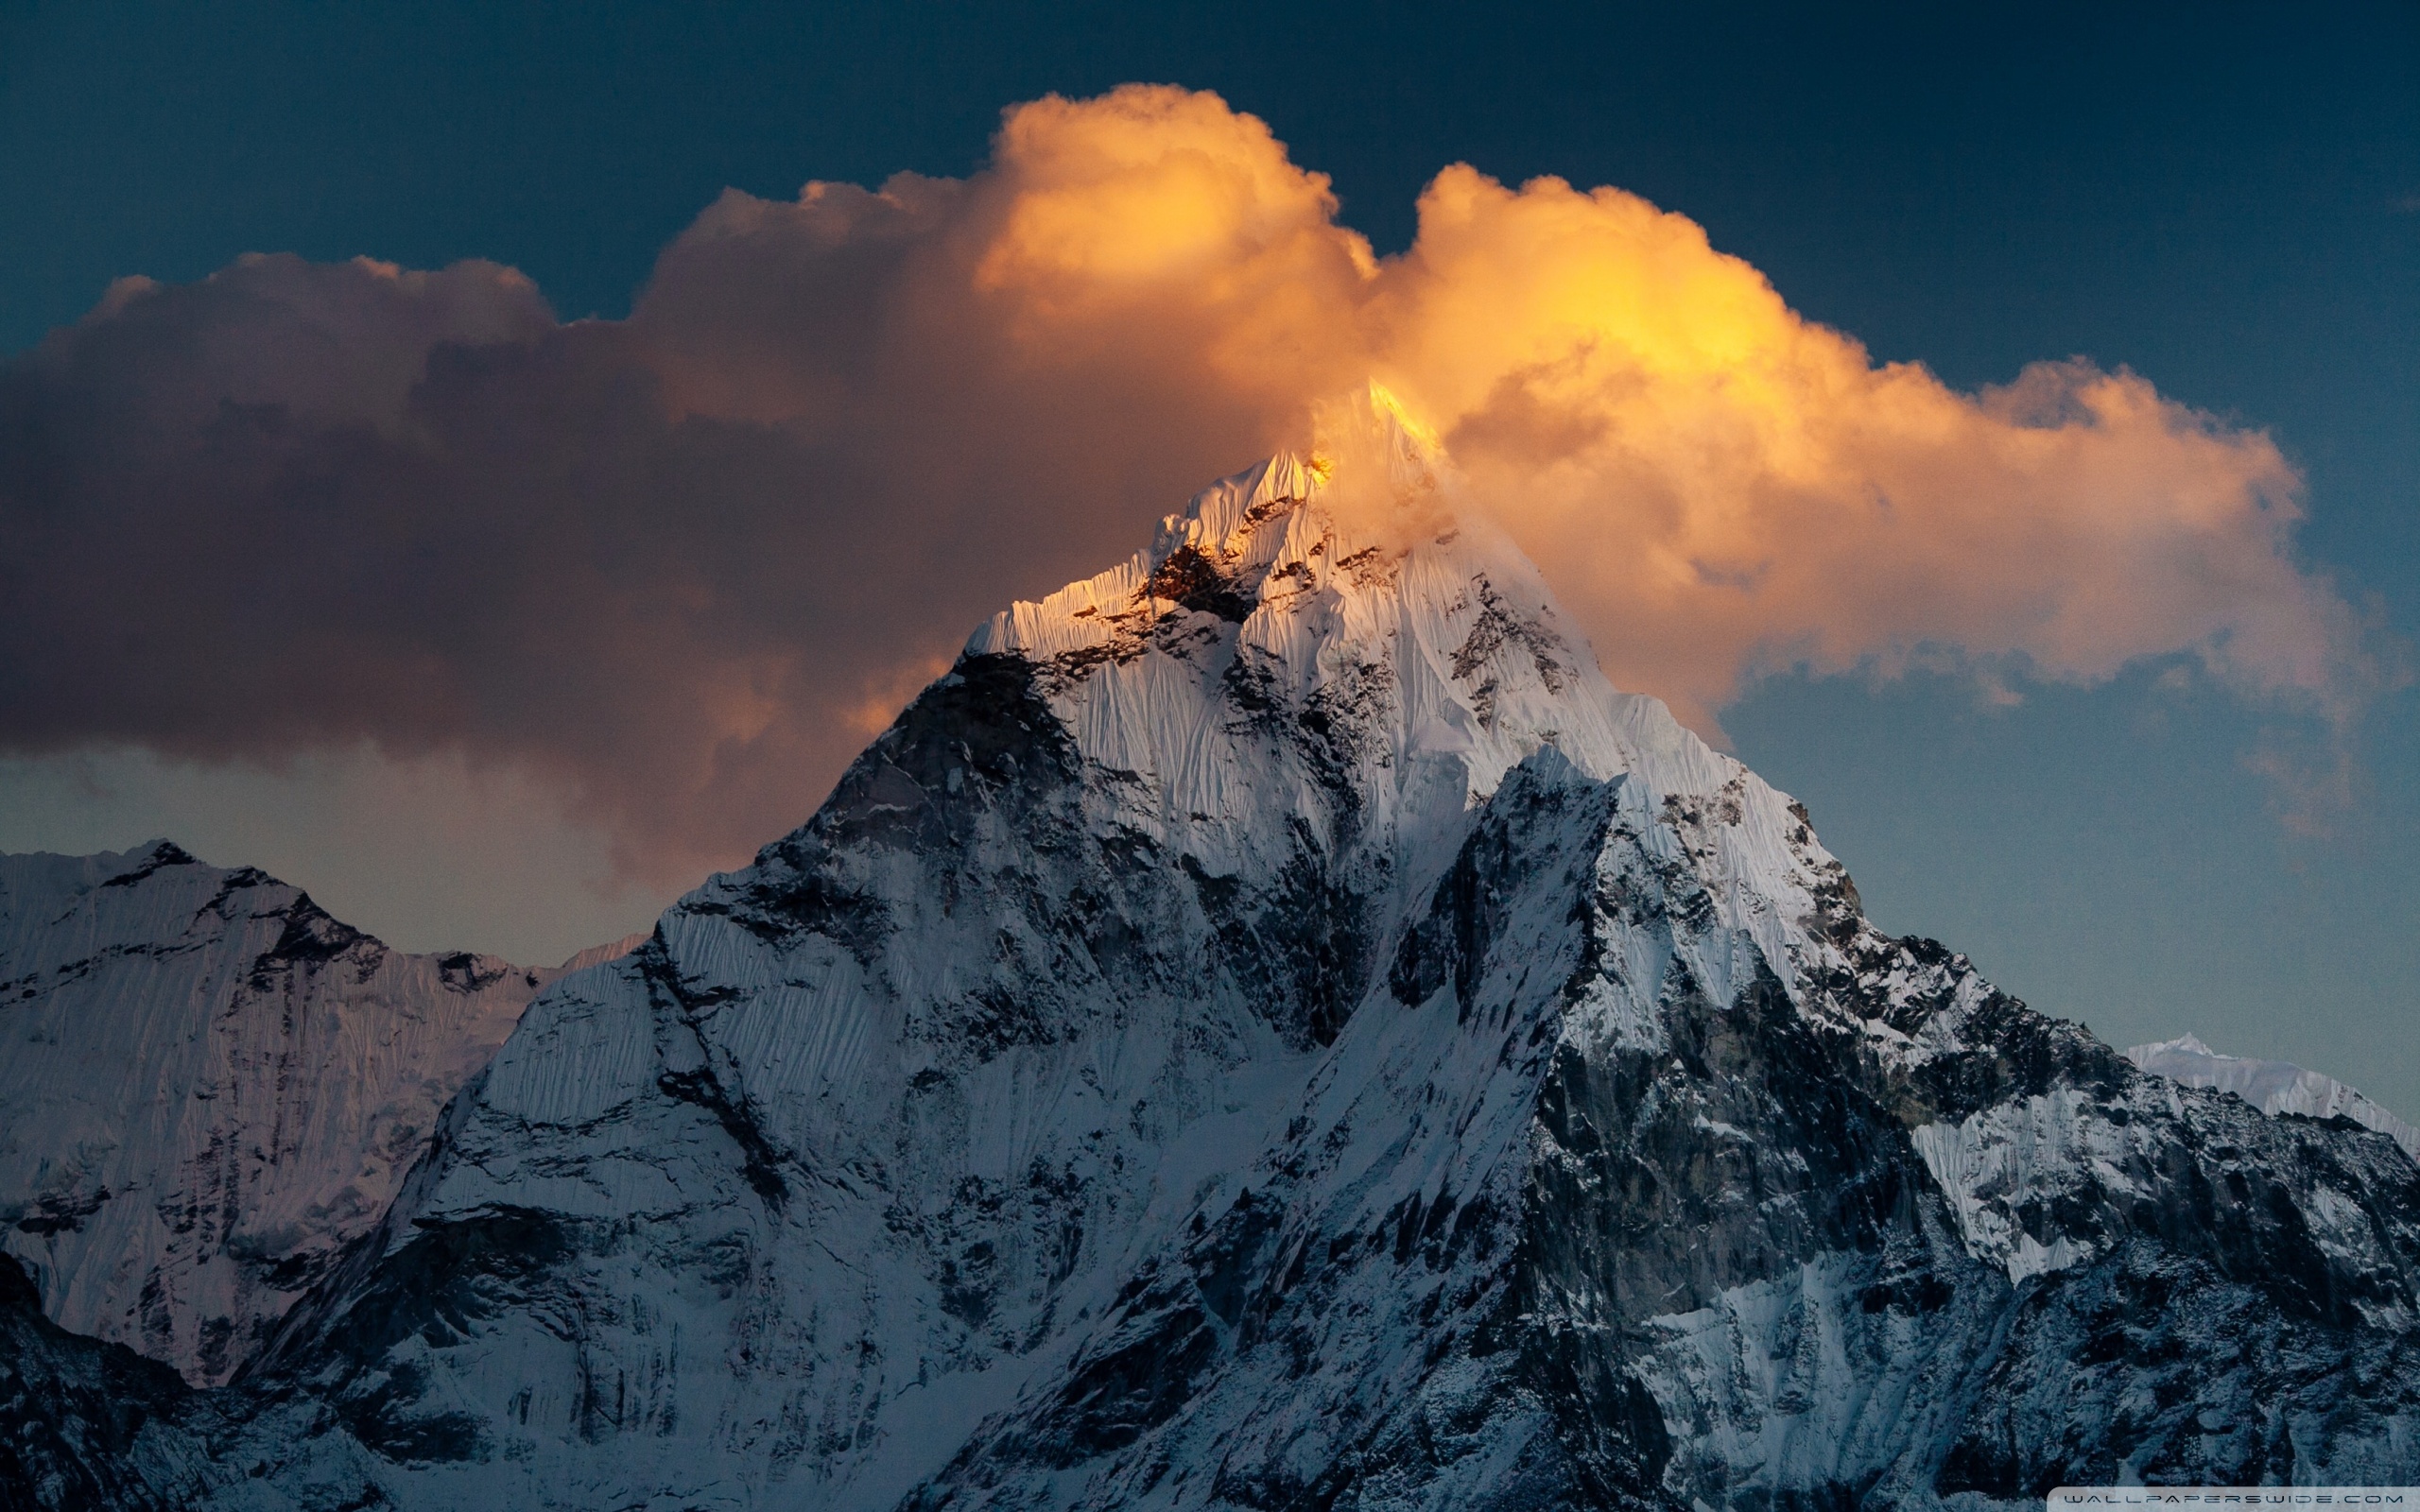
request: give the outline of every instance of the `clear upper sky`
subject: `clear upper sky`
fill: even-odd
[[[2308,481],[2299,554],[2407,643],[2420,628],[2420,7],[2151,7],[795,6],[69,6],[0,4],[0,352],[19,352],[88,309],[121,274],[186,283],[254,249],[435,266],[475,255],[526,270],[563,316],[625,314],[659,250],[727,185],[783,199],[809,178],[875,183],[900,168],[959,177],[981,164],[1004,105],[1145,79],[1216,90],[1334,179],[1345,219],[1387,253],[1409,242],[1415,195],[1443,163],[1620,186],[1694,218],[1806,314],[1965,388],[2010,380],[2030,360],[2078,355],[2139,371],[2175,399],[2272,434]],[[2420,698],[2392,693],[2363,718],[2351,811],[2320,835],[2290,833],[2256,765],[2279,721],[2213,690],[2164,686],[2153,665],[2095,690],[2021,686],[2005,705],[1957,678],[1770,679],[1723,716],[1743,758],[1807,803],[1884,928],[1941,936],[2014,991],[2123,1043],[2194,1030],[2221,1050],[2301,1058],[2420,1115]],[[0,848],[124,846],[156,831],[201,836],[214,860],[268,864],[357,921],[413,946],[462,942],[534,954],[636,925],[659,899],[574,889],[541,928],[420,902],[480,836],[457,835],[376,882],[328,863],[342,779],[309,789],[109,767],[106,796],[57,763],[0,768]],[[502,863],[481,862],[484,887],[535,885]]]

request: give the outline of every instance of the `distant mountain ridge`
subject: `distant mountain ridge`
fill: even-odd
[[[156,1396],[139,1431],[102,1433],[30,1396],[25,1431],[84,1454],[122,1502],[234,1508],[1398,1509],[2020,1507],[2061,1482],[2408,1484],[2420,1477],[2420,1169],[2390,1138],[2148,1074],[2076,1025],[2032,1013],[1936,943],[1881,936],[1801,807],[1680,727],[1656,700],[1616,692],[1519,551],[1452,509],[1452,481],[1421,436],[1376,409],[1370,455],[1330,468],[1282,455],[1206,489],[1129,562],[996,616],[855,765],[807,824],[676,902],[636,952],[550,986],[449,1103],[376,1226],[326,1264],[229,1389]],[[33,1329],[26,1359],[60,1381],[93,1381],[124,1362]]]
[[[253,868],[219,869],[163,840],[127,852],[82,856],[0,855],[0,1248],[29,1268],[50,1317],[71,1331],[126,1344],[203,1385],[227,1381],[344,1246],[374,1228],[434,1128],[439,1108],[493,1055],[532,996],[562,973],[468,953],[402,954],[329,916],[299,890]]]
[[[2291,1063],[2221,1055],[2189,1033],[2171,1040],[2131,1047],[2124,1054],[2137,1067],[2189,1086],[2235,1093],[2269,1114],[2288,1113],[2321,1119],[2342,1116],[2394,1138],[2415,1160],[2420,1160],[2420,1130],[2342,1081]]]

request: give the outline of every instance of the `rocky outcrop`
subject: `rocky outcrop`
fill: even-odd
[[[204,1449],[214,1414],[172,1369],[119,1346],[71,1333],[46,1319],[31,1280],[13,1259],[0,1254],[0,1506],[35,1512],[84,1512],[95,1507],[169,1512],[208,1497],[211,1485],[223,1478]]]

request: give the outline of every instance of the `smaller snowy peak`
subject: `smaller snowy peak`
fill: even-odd
[[[1019,601],[977,628],[967,644],[968,655],[1016,654],[1039,662],[1129,640],[1167,613],[1185,608],[1204,608],[1239,621],[1250,612],[1254,601],[1243,582],[1256,588],[1285,543],[1285,532],[1259,528],[1312,498],[1324,478],[1321,467],[1287,452],[1212,485],[1195,497],[1185,511],[1163,518],[1151,546],[1104,573],[1070,584],[1039,602]]]
[[[1205,488],[1181,511],[1163,518],[1150,546],[1113,569],[1069,585],[1039,602],[1018,602],[977,630],[965,648],[972,655],[1016,653],[1037,662],[1116,646],[1122,661],[1140,648],[1142,634],[1167,616],[1193,609],[1240,623],[1263,601],[1324,588],[1335,571],[1363,589],[1391,582],[1391,565],[1423,534],[1453,537],[1455,521],[1439,497],[1442,483],[1451,471],[1434,435],[1412,419],[1383,387],[1372,383],[1365,391],[1324,407],[1320,445],[1308,458],[1288,450]],[[1297,520],[1315,502],[1317,518]]]
[[[331,916],[302,891],[256,868],[210,867],[166,840],[117,853],[0,855],[0,1246],[35,1276],[46,1313],[63,1328],[128,1345],[204,1384],[223,1382],[342,1246],[373,1227],[454,1093],[489,1060],[538,990],[562,974],[473,953],[404,954]]]
[[[2139,1069],[2188,1086],[2234,1093],[2269,1114],[2293,1114],[2320,1119],[2344,1116],[2366,1127],[2390,1136],[2416,1160],[2420,1160],[2420,1131],[2346,1083],[2291,1063],[2219,1054],[2190,1032],[2171,1040],[2131,1047],[2123,1053]]]
[[[1164,518],[1148,558],[1160,564],[1183,550],[1191,549],[1228,564],[1246,557],[1260,524],[1314,497],[1328,478],[1328,464],[1288,452],[1277,455],[1252,469],[1218,482],[1197,494],[1184,512]]]

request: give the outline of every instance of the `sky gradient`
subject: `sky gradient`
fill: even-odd
[[[1535,174],[1617,187],[1703,228],[1712,251],[1746,260],[1788,305],[1750,345],[1801,376],[1867,370],[1801,350],[1819,321],[1946,385],[1924,412],[1994,425],[1986,389],[2074,355],[2212,419],[2103,454],[2167,482],[2144,491],[1962,459],[1941,484],[1937,561],[1979,574],[1928,610],[1899,576],[1842,585],[1838,501],[1913,467],[1904,444],[1858,457],[1808,541],[1785,540],[1805,501],[1741,524],[1742,559],[1704,562],[1718,586],[1765,560],[1806,564],[1807,591],[1737,646],[1718,599],[1640,620],[1638,583],[1613,578],[1580,606],[1616,680],[1678,696],[1767,777],[1806,799],[1883,927],[1944,937],[2018,994],[2124,1042],[2195,1030],[2223,1050],[2290,1057],[2347,1077],[2408,1115],[2420,1108],[2420,723],[2397,673],[2419,625],[2420,35],[2409,8],[2341,9],[2289,28],[2248,9],[2123,21],[2029,8],[1951,24],[1910,10],[1823,21],[1738,7],[1675,22],[1620,10],[1487,20],[1420,10],[1063,12],[1053,26],[970,9],[632,11],[607,28],[570,9],[251,10],[240,22],[130,8],[0,9],[0,267],[6,385],[41,399],[0,449],[61,446],[60,393],[162,396],[123,377],[250,332],[245,279],[321,289],[322,326],[409,358],[439,338],[535,342],[555,378],[449,369],[454,457],[476,438],[528,466],[531,436],[625,442],[608,378],[666,382],[667,349],[729,389],[674,406],[741,422],[767,389],[737,339],[790,283],[712,255],[820,233],[796,200],[808,179],[875,186],[898,169],[971,181],[1011,214],[1067,186],[1066,130],[987,168],[1003,106],[1154,78],[1208,90],[1265,121],[1286,151],[1253,169],[1298,250],[1251,300],[1153,325],[1165,362],[1105,432],[1099,404],[999,415],[1013,381],[964,383],[952,416],[996,418],[924,474],[681,435],[535,515],[521,556],[455,555],[476,533],[426,533],[430,497],[483,523],[503,498],[366,461],[432,556],[418,577],[380,558],[325,575],[351,605],[390,580],[389,639],[435,606],[522,604],[512,635],[578,618],[589,628],[441,726],[369,711],[341,676],[366,622],[297,610],[327,548],[296,541],[244,605],[264,638],[199,633],[181,666],[151,646],[94,662],[113,612],[40,656],[143,715],[65,714],[57,696],[10,705],[0,848],[98,849],[170,832],[218,862],[265,864],[398,944],[475,944],[541,960],[643,922],[693,855],[623,883],[612,861],[648,824],[736,860],[775,813],[804,814],[795,773],[835,763],[920,658],[945,653],[982,610],[1104,564],[1305,396],[1239,384],[1214,341],[1366,238],[1376,258],[1413,247],[1415,202],[1439,169],[1461,161],[1511,187],[1464,196],[1495,231],[1557,208],[1663,226],[1651,211],[1513,195]],[[699,780],[566,817],[565,770],[689,771],[610,717],[551,770],[514,722],[573,729],[631,684],[687,689],[741,723],[804,708],[739,662],[722,692],[685,674],[748,639],[820,647],[857,683],[748,772]],[[667,641],[609,560],[555,603],[519,598],[567,531],[619,541],[655,576],[651,521],[753,510],[757,524],[706,537],[786,551],[682,563],[759,609]],[[1476,338],[1434,300],[1419,321],[1271,320],[1294,364],[1391,365],[1499,438],[1510,408],[1444,394]],[[253,250],[300,254],[153,298],[148,356],[88,340],[68,383],[26,351],[131,274],[189,285]],[[2261,578],[2120,560],[2099,533],[2118,498],[2187,501],[2127,541],[2230,542]],[[1988,586],[2155,610],[2147,623],[2046,640],[1975,609]],[[1962,530],[1999,486],[2075,507],[2048,558]],[[1068,331],[1067,241],[1040,224],[991,275]],[[411,269],[492,260],[382,314],[346,301],[387,285],[323,266],[362,255]],[[1034,498],[1072,443],[1087,469],[1040,544],[1000,526],[1000,498]],[[917,507],[918,559],[868,571],[884,537],[846,530],[844,500]],[[1729,498],[1685,431],[1646,471],[1675,497]],[[945,579],[914,619],[845,603],[850,580]],[[298,683],[282,630],[334,623],[354,637]],[[1542,555],[1586,556],[1587,522],[1524,504]],[[55,576],[103,601],[124,537]],[[782,485],[805,473],[835,500],[799,535]],[[986,212],[930,206],[914,233],[947,244]],[[556,327],[555,316],[624,318],[653,269],[654,314],[606,328]],[[314,376],[284,405],[384,404]],[[1856,400],[1815,435],[1866,434],[1878,401]],[[1460,273],[1483,310],[1530,279]],[[499,423],[495,386],[557,404]],[[2287,537],[2262,524],[2282,490],[2308,514]],[[99,747],[131,741],[214,759],[197,766]],[[1093,361],[1090,391],[1132,391],[1136,374]],[[182,624],[225,613],[205,573]],[[372,691],[410,707],[413,686],[382,662]],[[229,483],[172,450],[159,476]],[[1334,215],[1285,174],[1329,174]],[[941,286],[886,273],[915,311]],[[1494,481],[1508,499],[1543,496],[1517,468]],[[1564,408],[1638,433],[1636,412]],[[111,506],[138,523],[162,489]],[[182,687],[195,716],[160,724]],[[1943,643],[1988,659],[1913,657]],[[891,245],[854,221],[846,246]]]

